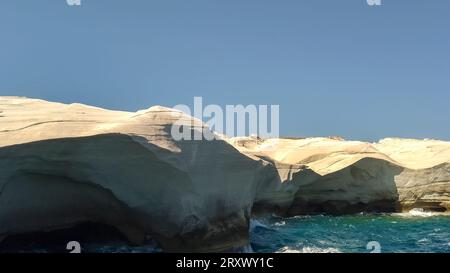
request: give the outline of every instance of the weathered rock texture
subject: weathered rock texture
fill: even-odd
[[[157,106],[134,113],[108,110],[79,104],[64,104],[17,97],[0,97],[0,239],[11,235],[62,229],[86,222],[103,224],[117,228],[132,243],[141,244],[149,237],[154,238],[166,251],[222,251],[247,245],[249,221],[252,214],[271,213],[290,215],[317,213],[339,214],[366,211],[395,211],[420,207],[443,212],[450,207],[450,143],[436,140],[418,140],[386,139],[374,144],[327,138],[295,139],[278,139],[236,138],[211,141],[174,141],[170,134],[173,123],[179,121],[193,131],[209,130],[201,122],[172,109]]]
[[[361,212],[398,211],[419,208],[443,212],[450,208],[450,142],[434,140],[384,139],[377,143],[369,143],[328,138],[288,139],[273,139],[263,140],[255,138],[233,138],[228,141],[243,153],[259,157],[272,163],[277,168],[280,183],[275,182],[269,183],[264,187],[265,193],[257,196],[256,207],[267,208],[289,215],[320,213],[340,214]]]

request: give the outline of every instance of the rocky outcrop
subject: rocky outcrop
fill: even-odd
[[[273,181],[271,186],[266,186],[266,194],[256,202],[256,208],[275,210],[280,214],[293,215],[319,213],[344,214],[360,212],[388,212],[408,210],[416,208],[441,212],[447,211],[449,207],[450,187],[450,143],[436,140],[390,139],[384,139],[377,143],[368,143],[356,141],[347,141],[335,138],[279,139],[262,139],[241,137],[227,140],[243,153],[254,155],[272,163],[278,169],[279,181]],[[280,196],[284,196],[285,202],[280,202]]]
[[[213,141],[199,140],[174,141],[170,133],[173,123],[180,123],[192,132],[209,131],[202,122],[175,110],[158,106],[136,112],[112,111],[79,104],[64,104],[17,97],[0,97],[0,239],[20,234],[63,229],[85,223],[96,223],[113,227],[122,233],[131,243],[142,244],[152,237],[166,251],[188,251],[217,252],[248,245],[249,220],[252,216],[269,212],[284,215],[323,213],[339,214],[366,211],[395,211],[420,207],[431,210],[443,211],[449,208],[450,178],[450,143],[441,141],[389,139],[374,143],[347,141],[337,138],[284,139],[235,138],[229,139],[223,137]]]
[[[248,242],[248,227],[259,171],[265,165],[261,160],[244,155],[223,140],[209,141],[173,141],[170,137],[170,125],[175,121],[182,121],[193,130],[201,130],[203,125],[198,121],[179,112],[161,107],[155,107],[135,113],[112,111],[76,104],[67,105],[30,99],[2,97],[0,103],[2,112],[0,131],[0,235],[4,237],[16,234],[65,228],[85,222],[93,222],[113,226],[119,230],[133,243],[140,244],[150,237],[158,241],[166,251],[221,251],[234,247],[245,246]]]

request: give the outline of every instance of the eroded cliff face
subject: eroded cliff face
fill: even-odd
[[[201,130],[204,124],[179,112],[161,107],[155,107],[135,113],[111,111],[77,104],[69,105],[22,98],[1,98],[0,107],[2,112],[0,131],[0,235],[4,236],[70,227],[83,222],[91,222],[109,225],[118,229],[133,243],[142,244],[148,236],[156,240],[166,251],[221,251],[248,244],[248,227],[259,171],[265,164],[261,160],[244,155],[223,140],[209,141],[173,141],[170,136],[171,123],[182,120],[192,130]]]
[[[0,239],[11,235],[63,229],[82,223],[98,223],[116,228],[133,244],[144,244],[148,238],[154,238],[165,251],[217,252],[248,245],[249,220],[252,216],[267,213],[286,215],[321,213],[341,214],[368,211],[395,211],[419,207],[442,212],[449,208],[450,178],[450,142],[387,139],[375,144],[326,138],[290,139],[223,138],[215,141],[175,141],[169,132],[174,122],[181,123],[192,131],[208,130],[202,122],[175,110],[162,107],[154,107],[134,113],[108,110],[79,104],[68,105],[18,97],[0,97]]]
[[[272,139],[264,140],[253,138],[242,137],[229,139],[229,142],[243,153],[259,157],[272,163],[279,172],[279,183],[264,188],[269,189],[261,200],[256,203],[258,208],[273,210],[274,206],[281,214],[293,215],[319,213],[338,214],[345,214],[361,212],[388,212],[410,210],[416,208],[441,212],[447,211],[449,207],[450,187],[450,143],[436,140],[390,139],[385,139],[377,143],[369,143],[328,138],[288,139]],[[284,196],[285,201],[281,207],[280,196]]]

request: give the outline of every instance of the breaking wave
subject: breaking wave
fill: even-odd
[[[310,247],[302,247],[301,249],[297,249],[292,247],[284,247],[275,252],[278,253],[342,253],[339,249],[335,248],[330,248]]]
[[[374,252],[373,243],[380,247],[381,253],[415,253],[419,252],[432,253],[450,253],[450,215],[419,210],[414,210],[407,213],[377,214],[362,214],[343,216],[329,216],[323,215],[315,216],[286,218],[272,217],[260,219],[256,222],[258,227],[265,227],[252,229],[251,234],[251,244],[254,252],[259,253],[366,253]]]
[[[408,212],[402,213],[395,213],[394,215],[402,217],[431,217],[436,216],[443,215],[442,213],[425,211],[424,210],[420,208],[415,208],[417,209],[413,209]]]

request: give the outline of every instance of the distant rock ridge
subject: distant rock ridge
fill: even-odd
[[[250,217],[267,213],[274,213],[286,216],[323,213],[338,214],[399,211],[417,208],[443,212],[450,209],[450,142],[435,140],[421,140],[388,138],[375,143],[347,141],[337,137],[265,139],[250,137],[229,138],[222,136],[213,141],[174,141],[170,134],[172,123],[180,121],[193,130],[206,127],[202,122],[174,109],[158,106],[135,112],[116,111],[78,104],[65,104],[21,97],[0,97],[0,239],[19,234],[56,230],[87,222],[99,223],[116,228],[133,244],[145,244],[148,238],[154,238],[165,251],[213,252],[224,251],[248,245]]]

